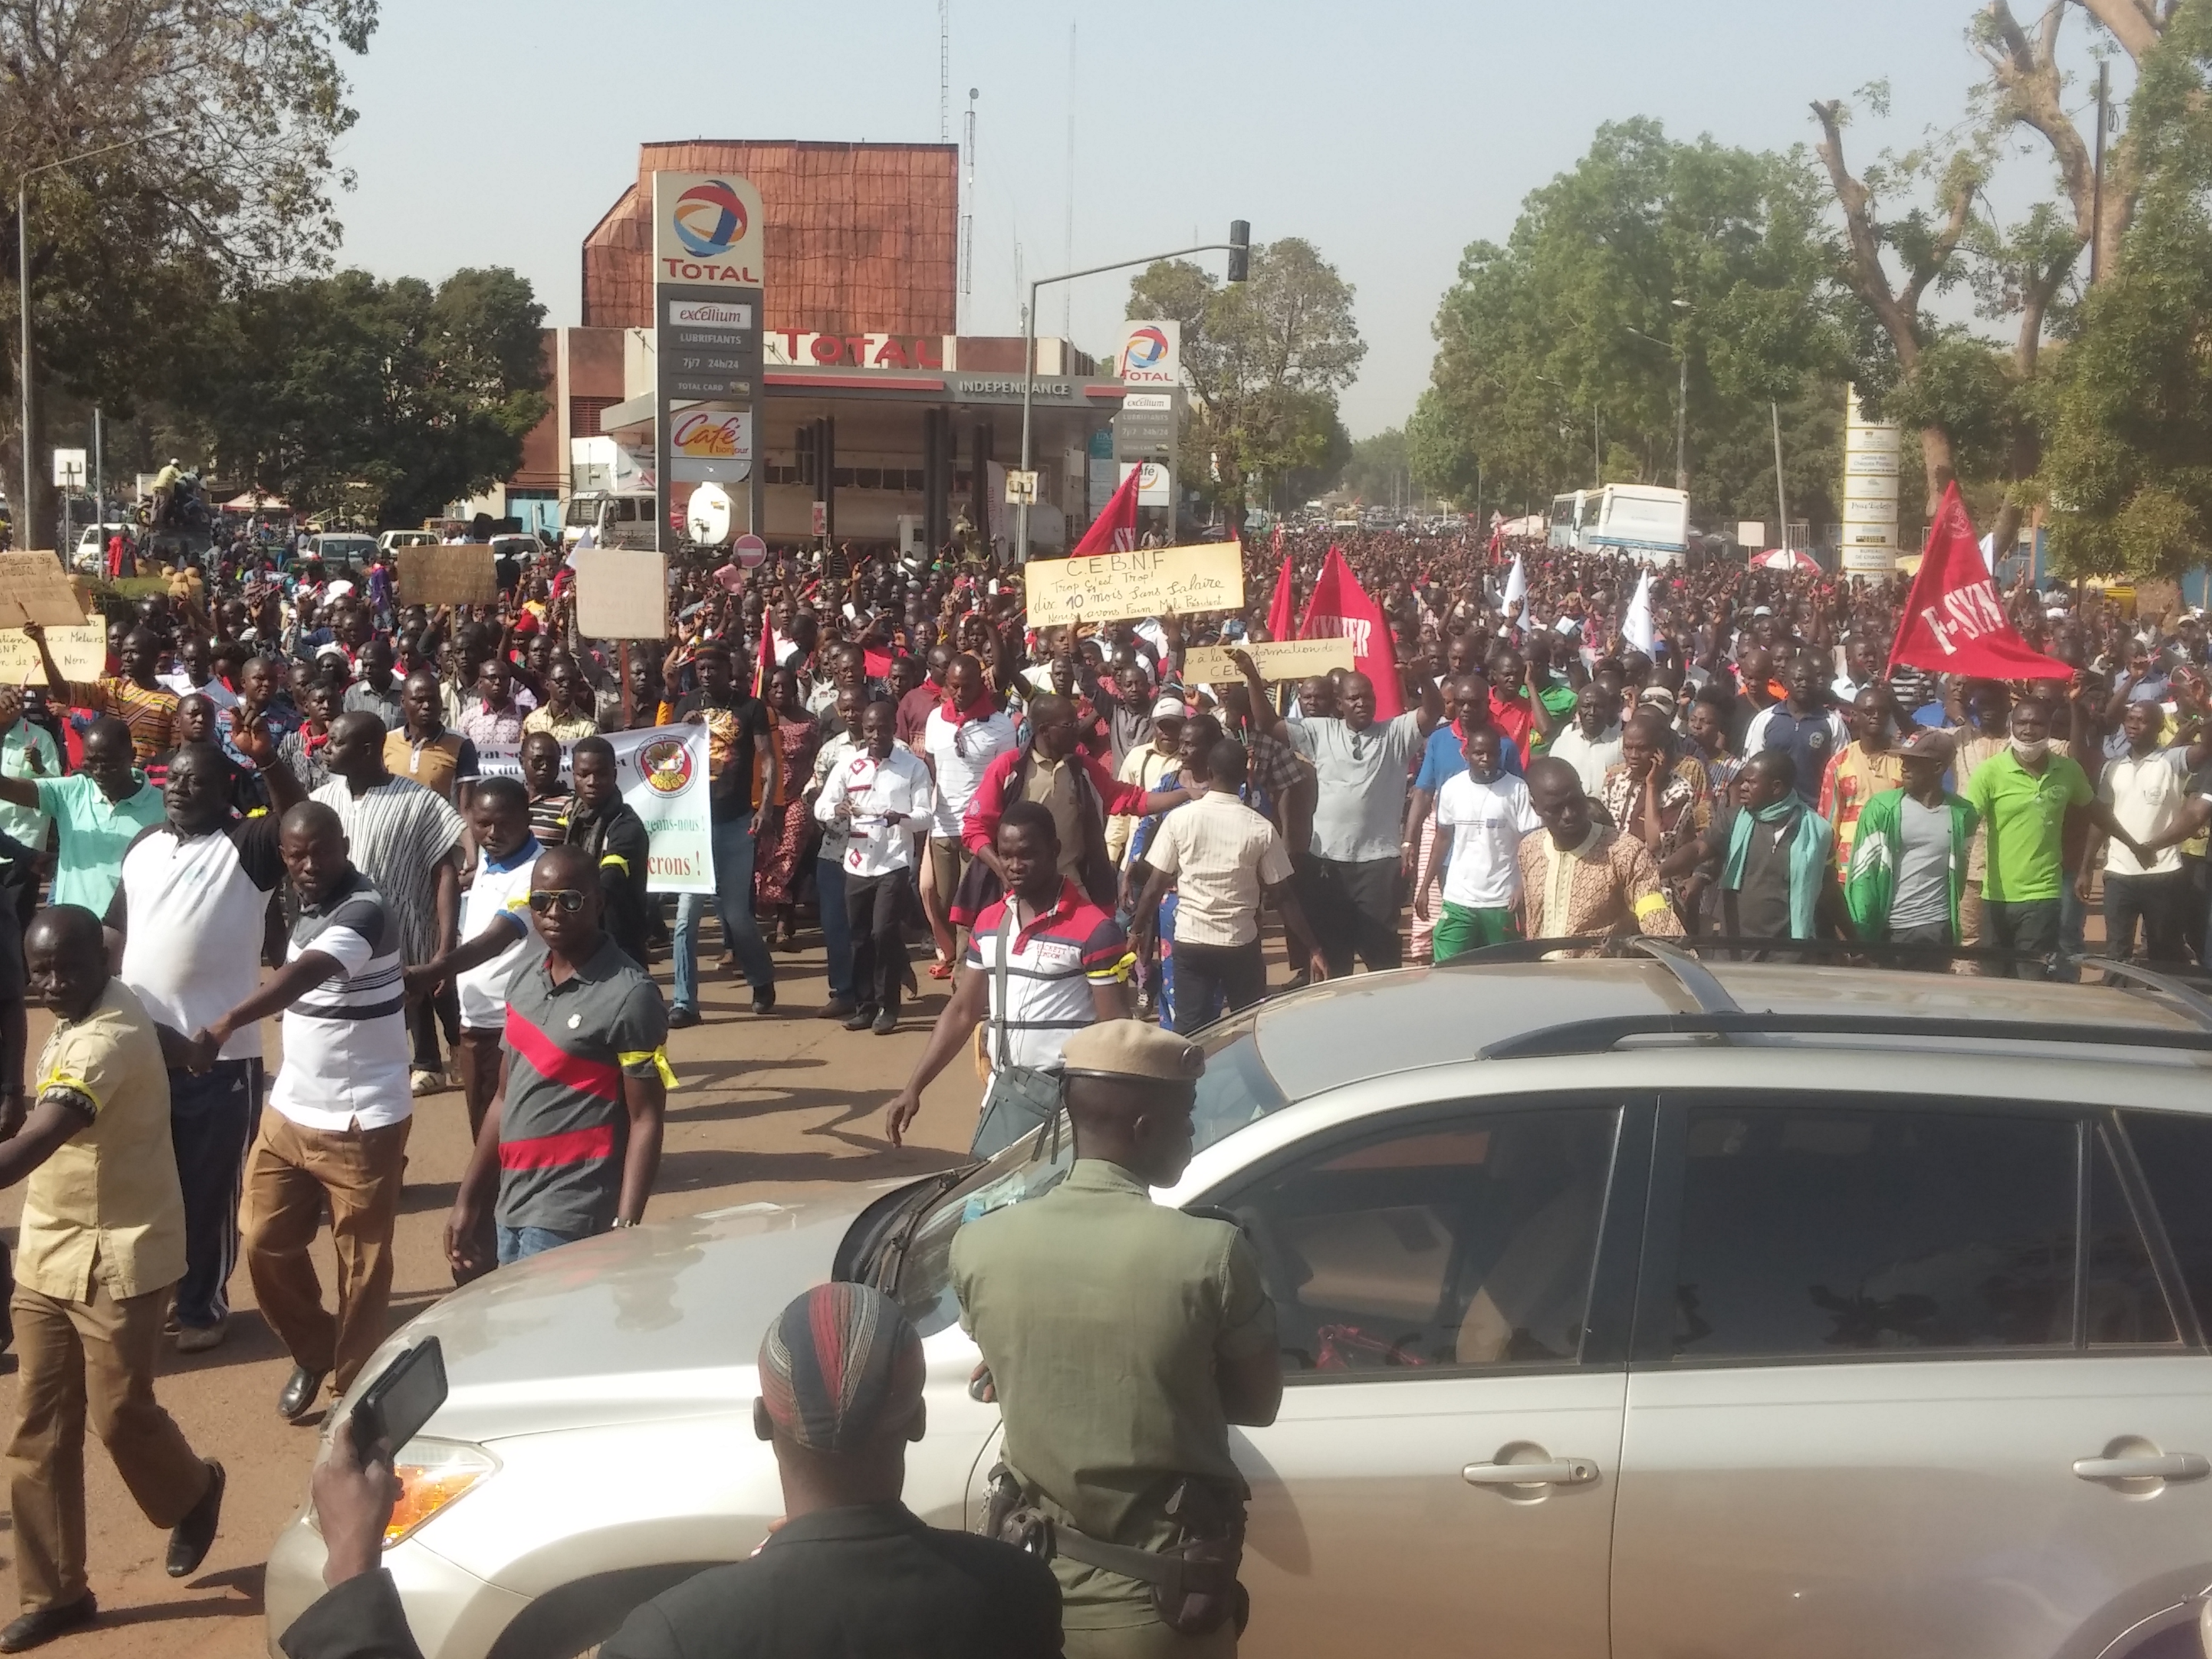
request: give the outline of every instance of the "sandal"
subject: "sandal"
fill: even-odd
[[[952,978],[955,972],[955,964],[949,957],[939,957],[933,963],[929,970],[930,978],[938,981],[945,981]]]

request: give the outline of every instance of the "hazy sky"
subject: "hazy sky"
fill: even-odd
[[[1369,0],[1354,7],[1309,0],[1134,0],[1109,7],[1042,0],[950,0],[953,138],[971,86],[980,89],[974,286],[962,318],[965,332],[1018,332],[1016,252],[1030,276],[1068,269],[1068,115],[1074,109],[1073,266],[1224,237],[1231,218],[1249,218],[1255,238],[1306,236],[1353,283],[1368,357],[1342,407],[1355,436],[1402,421],[1427,380],[1434,311],[1468,241],[1506,236],[1523,195],[1576,161],[1602,120],[1649,113],[1674,133],[1765,148],[1810,140],[1808,103],[1886,76],[1894,89],[1892,122],[1853,129],[1854,161],[1959,116],[1978,64],[1963,39],[1976,0]],[[463,264],[509,264],[531,278],[556,325],[579,321],[580,240],[632,178],[640,141],[696,137],[931,141],[939,137],[939,12],[930,0],[820,0],[792,8],[569,0],[386,0],[370,54],[349,64],[361,120],[340,150],[359,187],[339,199],[346,263],[434,279]],[[1059,333],[1066,304],[1078,343],[1101,351],[1127,298],[1126,281],[1108,276],[1045,293],[1039,329]],[[2078,61],[2087,36],[2078,15],[2068,23]]]

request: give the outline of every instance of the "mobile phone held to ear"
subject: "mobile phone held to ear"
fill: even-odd
[[[447,1397],[448,1388],[440,1340],[433,1334],[403,1352],[374,1379],[351,1409],[353,1440],[357,1456],[366,1461],[376,1443],[384,1442],[395,1455],[414,1438]]]

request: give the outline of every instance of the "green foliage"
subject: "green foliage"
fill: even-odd
[[[1353,443],[1340,479],[1341,486],[1365,502],[1388,502],[1395,491],[1405,492],[1412,480],[1411,444],[1404,428],[1392,428]]]
[[[2052,556],[2066,574],[2124,573],[2141,577],[2172,575],[2212,558],[2212,0],[2183,0],[2160,47],[2145,57],[2130,123],[2142,164],[2141,205],[2111,275],[2092,289],[2081,308],[2079,337],[2055,357],[2046,416],[2051,434],[2039,483],[2049,498]]]
[[[1528,198],[1507,245],[1471,244],[1433,325],[1438,345],[1431,385],[1408,430],[1418,477],[1469,504],[1479,461],[1485,498],[1516,507],[1589,483],[1594,425],[1608,453],[1641,478],[1672,483],[1680,365],[1688,359],[1687,446],[1693,477],[1707,471],[1703,457],[1773,398],[1790,398],[1843,361],[1845,344],[1828,277],[1819,185],[1802,152],[1776,155],[1668,138],[1658,122],[1639,119],[1602,125],[1583,161]]]
[[[222,473],[284,496],[301,510],[395,524],[418,523],[447,504],[510,474],[520,462],[522,439],[548,409],[539,331],[544,313],[526,282],[508,270],[462,270],[437,289],[410,277],[386,283],[358,270],[285,283],[247,294],[223,309],[186,392],[188,407],[211,434]]]
[[[1184,373],[1195,394],[1181,441],[1188,483],[1237,507],[1253,493],[1294,495],[1333,478],[1350,451],[1336,412],[1336,394],[1351,383],[1366,351],[1352,317],[1353,290],[1308,242],[1292,237],[1253,248],[1249,283],[1228,285],[1188,261],[1162,261],[1133,278],[1127,316],[1173,319],[1181,324]]]

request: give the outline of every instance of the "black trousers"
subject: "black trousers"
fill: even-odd
[[[1314,857],[1299,892],[1332,978],[1351,974],[1355,956],[1372,972],[1397,969],[1402,963],[1402,944],[1399,932],[1401,866],[1398,858],[1358,861],[1341,861]]]
[[[1224,999],[1226,1012],[1232,1014],[1261,1001],[1266,994],[1266,970],[1262,941],[1257,938],[1243,945],[1227,946],[1177,941],[1173,945],[1176,1017],[1173,1026],[1177,1034],[1189,1036],[1205,1024],[1218,987]]]
[[[852,944],[852,979],[854,997],[860,1005],[896,1012],[908,959],[903,929],[913,892],[909,872],[902,869],[878,876],[845,875],[845,898]]]
[[[173,1069],[169,1072],[172,1137],[185,1209],[186,1270],[174,1293],[179,1324],[201,1328],[222,1323],[228,1310],[227,1284],[238,1255],[240,1212],[246,1157],[258,1123],[263,1073],[261,1060],[220,1060],[204,1076]]]
[[[1985,900],[1984,945],[1988,948],[2014,952],[2023,957],[2052,957],[2058,951],[2061,933],[2059,899],[2011,902]],[[2043,963],[2023,961],[2014,964],[2006,976],[2046,981],[2053,976],[2051,968]]]
[[[442,1026],[447,1047],[453,1048],[459,1044],[460,1026],[457,988],[449,977],[434,996],[418,998],[409,1006],[407,1015],[412,1042],[411,1066],[417,1070],[435,1072],[442,1069],[438,1032]]]
[[[2106,949],[2112,956],[2124,960],[2134,955],[2138,921],[2143,935],[2143,958],[2151,963],[2179,963],[2184,961],[2186,914],[2191,896],[2187,874],[2179,872],[2136,876],[2116,876],[2107,872],[2104,878],[2104,911],[2107,934]]]

